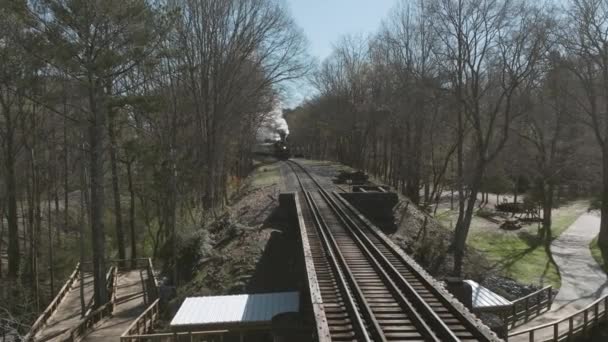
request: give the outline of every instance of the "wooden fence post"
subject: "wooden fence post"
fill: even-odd
[[[598,324],[599,320],[599,303],[595,303],[597,304],[594,307],[594,320],[596,325]]]
[[[534,342],[534,330],[531,330],[529,336],[529,340],[530,342]]]
[[[557,341],[558,340],[559,330],[559,323],[555,323],[557,324],[554,324],[554,341]]]

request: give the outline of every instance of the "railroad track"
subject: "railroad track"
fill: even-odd
[[[363,219],[337,194],[326,191],[309,172],[298,163],[287,161],[296,176],[303,193],[299,198],[304,221],[308,228],[307,233],[332,341],[491,341],[496,339],[479,327],[478,323],[459,310],[407,260],[398,253]]]

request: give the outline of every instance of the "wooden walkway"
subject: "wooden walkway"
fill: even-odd
[[[34,341],[45,341],[57,336],[70,329],[79,323],[81,319],[80,279],[78,278],[70,288],[68,292],[41,330],[34,337]],[[92,302],[93,292],[93,277],[92,273],[84,272],[84,295],[87,311]]]
[[[119,271],[116,292],[116,303],[112,315],[99,323],[91,332],[83,337],[82,341],[119,341],[121,335],[138,316],[146,309],[148,300],[147,301],[144,284],[147,282],[147,275],[146,270],[138,269],[126,272]]]
[[[543,341],[556,339],[568,338],[580,330],[588,330],[601,320],[605,320],[605,310],[608,305],[606,298],[608,294],[608,279],[605,272],[592,256],[589,247],[590,242],[599,233],[600,217],[593,213],[587,213],[582,215],[564,232],[551,243],[551,251],[561,274],[562,285],[549,311],[522,325],[510,333],[509,341]]]
[[[152,262],[149,258],[136,259],[137,268],[124,268],[119,265],[110,267],[106,275],[106,281],[110,298],[108,302],[92,311],[93,285],[93,277],[91,272],[84,270],[84,295],[87,311],[85,317],[81,317],[80,276],[81,264],[77,265],[74,271],[55,298],[34,324],[30,332],[25,338],[25,342],[66,341],[119,341],[120,337],[139,316],[158,298],[158,285],[155,278]],[[112,264],[124,263],[130,265],[130,260],[123,261],[111,261]]]

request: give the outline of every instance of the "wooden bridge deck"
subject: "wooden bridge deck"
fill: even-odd
[[[45,325],[34,337],[34,341],[46,341],[70,329],[79,323],[81,316],[80,281],[78,277],[72,285],[67,295],[60,303],[57,309],[47,321]],[[92,273],[84,272],[84,296],[87,310],[92,303],[93,291],[93,277]]]
[[[118,341],[121,335],[129,326],[147,307],[147,302],[144,283],[147,281],[147,274],[145,269],[138,269],[127,271],[119,271],[116,292],[116,303],[112,315],[101,321],[91,332],[84,336],[83,341]]]
[[[93,277],[91,272],[84,270],[84,296],[87,307],[87,312],[84,318],[81,317],[81,305],[79,272],[82,268],[78,263],[75,270],[52,302],[40,316],[25,339],[28,342],[65,341],[118,341],[120,337],[148,306],[158,298],[158,287],[154,274],[152,262],[149,258],[136,259],[137,265],[135,269],[118,266],[110,267],[106,276],[111,297],[107,303],[92,311],[93,285]]]

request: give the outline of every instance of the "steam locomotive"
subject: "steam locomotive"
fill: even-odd
[[[290,155],[290,150],[286,140],[280,140],[272,141],[266,140],[265,142],[259,143],[253,148],[253,152],[258,155],[267,156],[271,156],[281,160],[289,159]]]

